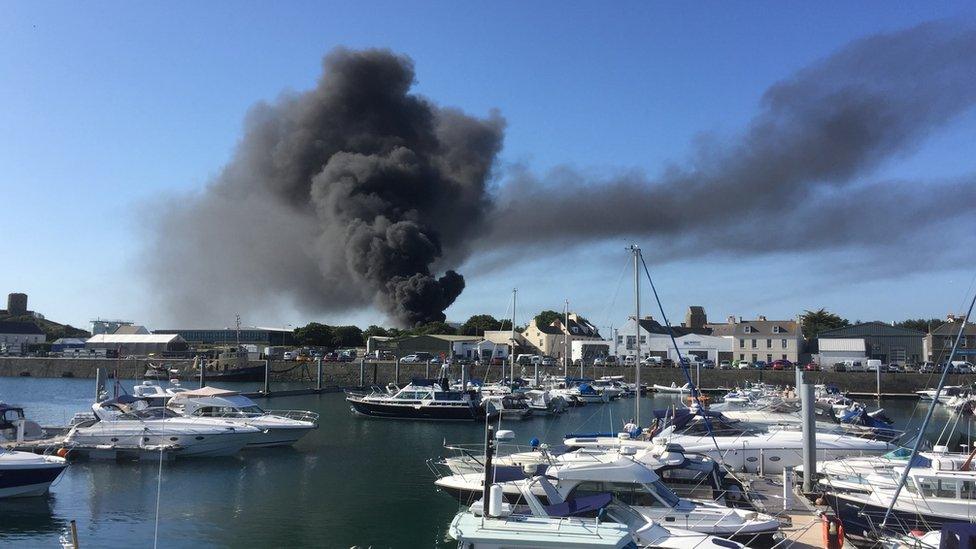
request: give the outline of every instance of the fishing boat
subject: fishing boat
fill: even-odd
[[[46,494],[50,486],[61,474],[67,466],[66,460],[60,457],[0,449],[0,499],[19,497],[40,496]]]
[[[438,380],[416,379],[393,394],[377,390],[367,393],[356,391],[346,391],[346,398],[354,412],[366,416],[399,419],[445,420],[463,420],[470,421],[482,419],[486,416],[486,410],[474,392],[450,391],[447,379]]]
[[[169,399],[166,407],[185,417],[194,417],[217,418],[241,425],[254,427],[260,430],[263,435],[248,443],[247,447],[271,447],[292,445],[313,430],[317,429],[319,414],[310,411],[298,410],[263,410],[251,399],[237,392],[213,387],[206,387],[198,389],[178,392]]]
[[[158,456],[161,452],[174,457],[208,457],[234,455],[249,444],[260,440],[264,435],[259,428],[217,418],[183,417],[168,408],[147,406],[146,402],[130,395],[123,395],[117,398],[92,404],[92,414],[76,414],[63,445],[68,450],[95,459],[140,458]]]

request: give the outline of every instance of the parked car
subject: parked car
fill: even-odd
[[[896,363],[891,363],[884,366],[884,371],[892,373],[900,373],[905,371],[905,369]]]
[[[863,361],[859,360],[847,360],[843,362],[848,372],[865,372],[865,366]]]
[[[719,369],[723,370],[727,370],[732,369],[732,364],[729,360],[724,360],[719,363]]]
[[[635,366],[637,362],[635,356],[631,355],[628,355],[624,357],[623,365],[626,366]]]
[[[618,361],[616,356],[606,356],[603,363],[606,366],[614,366],[618,364]]]
[[[768,364],[764,361],[756,361],[753,365],[755,369],[767,369]]]
[[[846,372],[847,370],[846,365],[842,362],[837,362],[839,363],[834,363],[832,367],[832,371],[837,372]]]
[[[805,365],[803,369],[805,370],[803,371],[820,371],[820,367],[817,363],[811,362]]]
[[[737,369],[750,369],[752,368],[752,364],[748,361],[744,360],[739,360],[741,361],[737,361],[736,366]]]
[[[420,352],[416,353],[407,355],[401,359],[401,363],[408,364],[422,364],[426,363],[432,359],[432,354],[425,352]]]
[[[795,368],[791,361],[783,359],[772,361],[771,368],[773,370],[781,370],[779,371],[791,369]]]
[[[540,361],[541,366],[548,367],[556,366],[556,359],[550,356],[545,356],[541,358],[541,363]]]
[[[715,363],[712,359],[707,359],[702,362],[701,367],[705,369],[714,369],[715,367]]]
[[[934,373],[936,369],[935,368],[935,363],[927,361],[923,363],[919,370],[920,373]]]
[[[283,354],[282,360],[287,361],[293,361],[297,360],[298,356],[298,352],[292,351],[288,351]]]

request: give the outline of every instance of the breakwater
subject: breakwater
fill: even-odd
[[[182,372],[182,379],[190,378],[191,361],[185,360],[108,359],[42,358],[1,357],[0,362],[0,377],[26,376],[48,378],[72,377],[77,378],[94,378],[97,368],[102,367],[122,379],[140,379],[146,370],[148,363],[165,364]],[[419,364],[396,364],[391,361],[356,363],[323,362],[322,366],[323,386],[340,387],[407,382],[414,377],[436,376],[441,368]],[[755,382],[761,380],[774,385],[794,385],[795,375],[793,371],[722,370],[701,370],[701,385],[706,388],[739,386],[748,381]],[[813,372],[809,374],[817,383],[834,383],[844,391],[871,393],[876,392],[876,373]],[[938,380],[936,375],[912,373],[881,373],[881,390],[885,393],[911,393],[917,390],[935,386]],[[303,381],[313,385],[317,382],[317,365],[313,362],[302,363],[275,361],[271,363],[272,381]],[[641,373],[642,383],[668,385],[685,383],[683,371],[672,368],[642,368]],[[635,372],[633,367],[586,368],[585,376],[620,375],[633,382]],[[496,379],[500,374],[500,367],[469,366],[469,376],[476,379]],[[964,384],[973,381],[976,377],[965,375],[950,375],[950,384]],[[562,367],[539,369],[540,375],[562,375]],[[530,378],[534,373],[533,367],[517,367],[516,374]],[[451,369],[451,377],[460,377],[460,368],[456,366]],[[579,368],[570,368],[570,375],[579,376]],[[252,362],[253,366],[264,362]]]

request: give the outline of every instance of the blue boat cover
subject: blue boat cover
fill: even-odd
[[[967,549],[976,547],[976,524],[964,522],[958,523],[947,523],[942,526],[941,535],[940,549]]]
[[[532,474],[527,476],[522,466],[494,466],[494,482],[500,483],[517,481],[543,474],[548,466],[548,464],[538,464]]]
[[[599,510],[608,505],[612,500],[612,495],[609,493],[601,493],[593,495],[575,498],[562,503],[545,506],[546,513],[552,517],[567,517],[576,516]]]

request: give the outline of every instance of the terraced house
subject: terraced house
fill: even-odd
[[[769,320],[764,316],[760,316],[755,320],[740,320],[734,324],[732,352],[734,359],[745,360],[752,362],[759,360],[770,362],[781,359],[785,359],[796,363],[802,350],[803,339],[800,324],[794,320]]]

